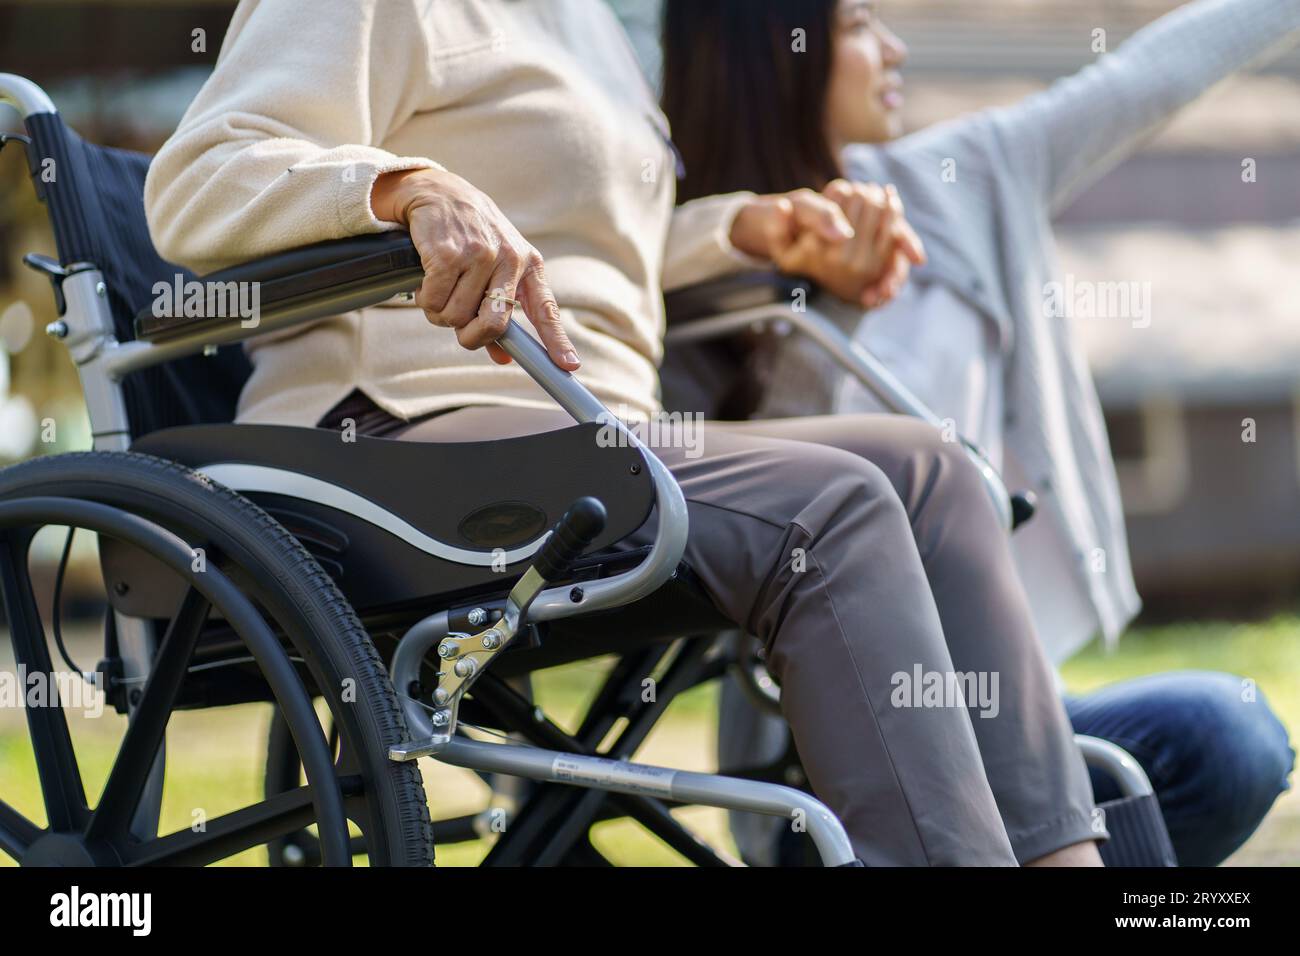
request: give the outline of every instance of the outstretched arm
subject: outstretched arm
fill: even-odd
[[[1097,62],[1016,105],[992,112],[992,120],[1003,136],[1007,159],[1024,164],[1024,174],[1041,188],[1043,199],[1054,212],[1129,154],[1153,129],[1218,81],[1256,61],[1283,51],[1300,40],[1300,0],[1197,0],[1172,11],[1136,33],[1116,51],[1102,55]]]

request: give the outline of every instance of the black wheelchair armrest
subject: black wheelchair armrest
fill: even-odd
[[[664,294],[668,326],[680,325],[717,315],[781,303],[789,303],[800,289],[810,298],[815,292],[813,284],[808,280],[772,271],[759,271],[743,273],[682,288]]]
[[[156,315],[152,307],[141,310],[135,318],[135,334],[140,341],[159,340],[201,329],[219,329],[242,322],[240,316],[218,315],[219,286],[229,290],[231,284],[258,283],[259,309],[264,316],[290,304],[301,304],[314,299],[363,287],[382,278],[399,281],[409,278],[411,289],[417,289],[424,274],[419,255],[407,233],[397,231],[332,240],[301,247],[211,273],[194,280],[204,285],[206,304],[203,316]],[[374,304],[392,296],[387,287],[376,295]]]

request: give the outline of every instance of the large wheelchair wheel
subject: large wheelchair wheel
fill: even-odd
[[[133,547],[186,580],[178,586],[185,597],[162,629],[149,680],[133,699],[132,716],[97,806],[88,807],[63,707],[29,708],[27,716],[48,821],[38,828],[7,803],[0,783],[0,849],[24,863],[100,865],[207,864],[317,824],[326,863],[348,865],[352,851],[365,852],[372,865],[432,865],[433,841],[425,793],[417,764],[390,762],[387,749],[406,737],[400,705],[373,644],[338,588],[296,539],[251,501],[175,463],[139,454],[91,452],[41,458],[0,470],[0,579],[16,660],[48,674],[54,672],[28,569],[28,550],[36,529],[48,525],[84,528]],[[310,754],[307,784],[207,822],[205,828],[140,839],[132,825],[171,713],[178,707],[196,647],[214,627],[245,645],[241,677],[248,678],[290,723],[301,752]],[[337,736],[336,755],[330,752],[309,695],[314,692],[324,700]],[[206,568],[189,575],[193,547],[205,548]],[[348,819],[362,832],[349,848]]]
[[[264,796],[270,800],[301,785],[304,774],[303,764],[289,726],[278,707],[273,714],[267,737],[267,753],[264,781]],[[274,867],[302,867],[319,866],[322,862],[321,843],[308,829],[301,829],[270,842],[267,848],[269,866]],[[331,750],[338,746],[338,729],[332,723],[329,732]]]

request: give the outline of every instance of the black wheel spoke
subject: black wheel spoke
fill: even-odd
[[[190,586],[171,622],[155,656],[140,702],[134,711],[102,796],[90,819],[86,832],[88,840],[118,837],[127,833],[163,740],[167,724],[178,697],[199,636],[211,605],[198,590]]]
[[[16,860],[20,859],[27,849],[42,833],[41,829],[4,802],[0,800],[0,850]]]
[[[29,675],[42,673],[49,684],[48,698],[42,707],[25,707],[49,828],[56,831],[81,830],[88,816],[85,794],[65,715],[57,691],[54,669],[32,587],[27,562],[27,555],[31,537],[24,532],[12,532],[0,538],[0,593],[3,597],[16,662]]]
[[[340,735],[337,721],[330,717],[329,720],[328,744],[331,754],[336,756],[337,762],[342,763],[342,752],[340,746]]]
[[[123,848],[120,852],[127,866],[192,866],[209,864],[305,828],[315,821],[311,790],[307,787],[300,787],[271,797],[262,802],[216,818],[207,822],[202,832],[184,830],[153,840]]]

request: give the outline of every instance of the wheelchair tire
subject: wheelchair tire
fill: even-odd
[[[406,738],[405,720],[388,675],[365,629],[333,581],[294,537],[252,501],[178,464],[138,453],[84,452],[39,458],[0,470],[0,501],[48,496],[99,503],[142,518],[191,543],[200,539],[211,546],[214,565],[231,574],[254,606],[284,634],[326,702],[340,738],[340,754],[335,770],[349,784],[342,789],[346,814],[362,831],[360,851],[368,853],[371,865],[427,866],[433,864],[433,839],[426,796],[417,763],[389,761],[388,748]]]

